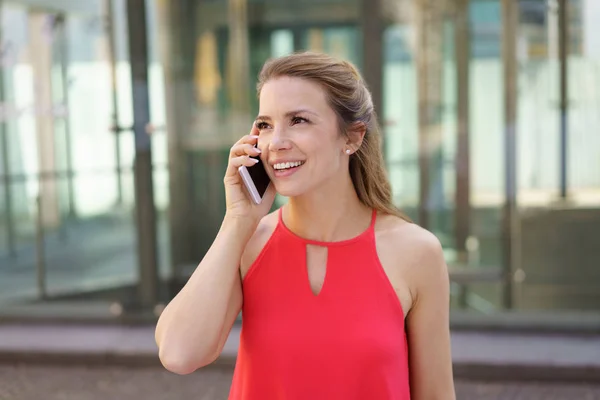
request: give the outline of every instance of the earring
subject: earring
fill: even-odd
[[[348,155],[352,152],[351,151],[350,149],[346,149],[345,153],[346,151],[346,155],[347,153]]]

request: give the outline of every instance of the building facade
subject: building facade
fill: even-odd
[[[254,85],[261,66],[269,58],[301,50],[324,51],[356,63],[371,88],[383,128],[385,157],[396,204],[418,223],[435,233],[444,245],[452,283],[452,314],[488,318],[509,314],[559,315],[580,312],[600,315],[600,69],[600,4],[593,0],[97,0],[84,1],[15,0],[1,2],[0,78],[0,309],[24,304],[86,310],[93,306],[117,316],[151,309],[168,301],[183,284],[210,245],[224,214],[223,174],[230,145],[248,130],[258,108]]]

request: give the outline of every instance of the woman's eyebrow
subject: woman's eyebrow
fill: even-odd
[[[299,109],[297,110],[290,111],[285,114],[286,118],[287,117],[293,116],[302,113],[306,113],[318,116],[316,113],[310,110],[306,109]],[[256,121],[270,121],[271,119],[272,118],[266,115],[260,115],[256,117]]]

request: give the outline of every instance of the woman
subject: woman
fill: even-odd
[[[357,70],[350,64],[321,54],[299,53],[266,62],[257,83],[261,109],[250,134],[233,145],[225,178],[227,211],[216,239],[187,284],[162,313],[155,332],[161,361],[169,371],[186,375],[217,359],[240,310],[243,318],[239,350],[229,399],[255,400],[286,399],[329,400],[454,399],[449,334],[449,279],[440,243],[433,235],[407,220],[392,204],[390,185],[386,177],[380,146],[380,135],[370,94]],[[272,182],[260,206],[251,203],[238,173],[238,167],[255,165],[250,156],[260,156]],[[268,215],[276,192],[290,199],[285,206]]]

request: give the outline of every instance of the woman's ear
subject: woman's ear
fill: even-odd
[[[360,147],[366,133],[367,128],[365,123],[361,122],[355,122],[348,128],[347,133],[347,141],[346,145],[352,149],[352,153],[355,153]]]

